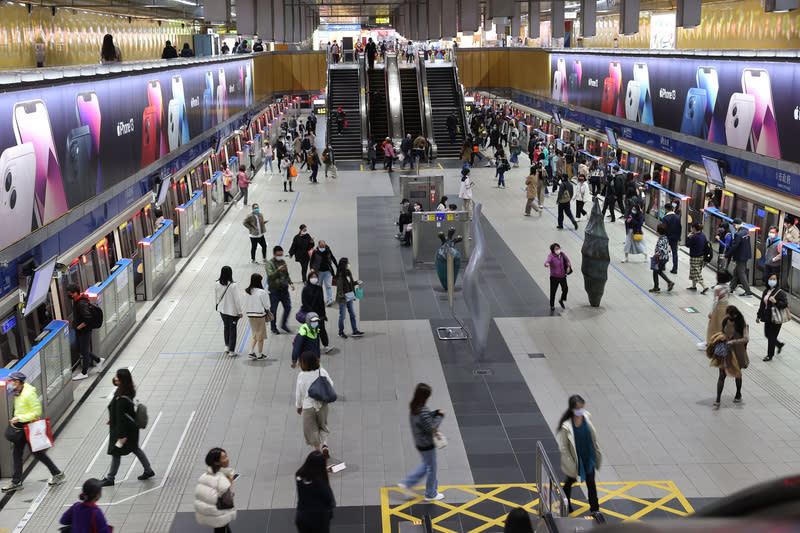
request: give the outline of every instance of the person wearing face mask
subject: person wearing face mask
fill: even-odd
[[[461,179],[459,197],[462,201],[462,210],[472,212],[472,202],[473,194],[472,190],[473,186],[470,176],[470,169],[464,168],[461,172]]]
[[[707,241],[704,233],[702,224],[697,223],[693,223],[691,232],[686,239],[686,244],[689,249],[690,263],[690,272],[689,277],[692,283],[688,290],[696,291],[698,282],[703,288],[700,294],[705,294],[709,288],[704,284],[702,273],[705,262],[705,256]]]
[[[320,358],[320,341],[319,337],[320,327],[320,317],[314,312],[308,312],[306,315],[306,322],[300,326],[292,345],[292,360],[291,367],[295,368],[300,358],[303,353],[310,352],[314,354],[316,358]]]
[[[306,314],[310,312],[317,313],[320,319],[319,324],[319,336],[324,352],[329,353],[332,348],[329,343],[329,338],[326,330],[325,323],[327,319],[325,302],[323,291],[317,271],[311,270],[309,273],[307,282],[301,294],[301,311]]]
[[[656,243],[653,256],[651,260],[651,268],[653,275],[653,280],[654,286],[648,292],[655,293],[660,292],[659,283],[659,277],[663,278],[668,283],[667,290],[670,291],[674,288],[674,282],[669,279],[664,272],[666,264],[669,260],[670,252],[669,242],[666,236],[666,226],[661,222],[657,227],[658,239]]]
[[[326,305],[331,306],[334,300],[332,285],[333,279],[336,275],[335,269],[336,259],[326,241],[321,240],[316,248],[312,253],[310,261],[310,265],[318,274],[325,290],[326,300]]]
[[[321,451],[326,459],[330,457],[327,441],[329,434],[327,423],[328,415],[328,404],[315,399],[309,396],[309,388],[318,378],[322,377],[328,380],[333,387],[333,383],[327,371],[320,366],[319,355],[309,351],[305,351],[300,356],[300,371],[296,380],[295,402],[298,415],[302,416],[302,424],[303,432],[306,443],[317,451]]]
[[[678,260],[678,245],[682,232],[682,226],[680,216],[674,212],[674,205],[668,202],[665,206],[665,214],[661,221],[666,227],[667,231],[666,235],[672,252],[672,274],[677,274]]]
[[[589,197],[589,186],[586,182],[586,174],[580,174],[580,170],[579,168],[578,182],[574,189],[575,189],[576,212],[576,220],[580,221],[582,217],[588,215],[584,208],[585,203]]]
[[[763,272],[765,283],[774,274],[779,280],[780,276],[783,243],[778,235],[778,230],[776,226],[769,226],[768,235],[765,245]]]
[[[763,322],[765,335],[768,343],[767,355],[762,360],[766,362],[772,360],[775,354],[776,348],[779,355],[784,345],[778,338],[781,328],[782,322],[776,321],[775,310],[780,314],[780,312],[787,309],[788,303],[786,292],[778,287],[778,278],[776,274],[771,274],[767,281],[767,286],[762,295],[756,319],[756,323]]]
[[[597,441],[596,431],[589,412],[585,410],[585,401],[580,395],[574,395],[569,398],[568,408],[562,416],[556,429],[556,433],[561,459],[561,469],[566,476],[564,487],[564,493],[569,503],[568,512],[572,514],[571,492],[572,486],[580,479],[586,483],[591,516],[599,523],[604,523],[605,519],[599,511],[599,505],[595,480],[596,471],[602,467],[602,453]]]
[[[247,315],[251,333],[251,349],[248,357],[254,360],[266,360],[270,357],[263,352],[264,341],[267,340],[266,323],[268,319],[268,312],[271,306],[266,292],[263,288],[263,279],[260,273],[252,273],[249,286],[245,290],[243,301],[244,310]]]
[[[626,238],[624,245],[624,258],[622,262],[625,263],[629,261],[629,254],[643,254],[647,259],[647,250],[642,229],[644,222],[644,218],[638,206],[634,206],[631,210],[629,215],[625,218]]]
[[[307,271],[310,260],[310,252],[314,246],[313,238],[309,235],[306,224],[300,224],[298,234],[294,237],[288,253],[289,257],[293,257],[301,266],[301,278],[304,283],[306,282]]]
[[[332,179],[337,179],[337,168],[335,164],[335,155],[331,145],[329,143],[325,149],[322,153],[322,160],[324,167],[324,172],[325,178],[329,178],[328,173],[330,170]]]
[[[109,417],[107,422],[109,429],[108,454],[112,456],[111,467],[102,482],[102,487],[114,486],[115,478],[120,466],[122,456],[132,453],[138,458],[145,471],[137,479],[146,480],[156,475],[155,474],[146,455],[139,446],[139,428],[135,422],[136,410],[134,403],[136,391],[129,368],[119,368],[111,383],[117,387],[108,406]]]
[[[342,338],[348,338],[344,331],[344,326],[345,310],[349,313],[352,332],[352,336],[357,337],[363,336],[365,334],[357,329],[357,325],[354,308],[355,297],[355,288],[360,285],[360,281],[354,281],[348,258],[342,256],[338,265],[336,301],[339,305],[338,335]]]
[[[6,392],[9,397],[9,404],[13,400],[14,411],[5,434],[6,439],[12,443],[13,471],[11,483],[1,489],[3,493],[10,493],[23,489],[22,476],[23,456],[25,448],[28,443],[25,432],[25,425],[39,419],[43,413],[36,388],[30,384],[26,383],[26,375],[18,371],[13,371],[6,378]],[[66,477],[47,455],[45,450],[33,452],[33,456],[44,464],[53,476],[47,484],[51,486],[62,484]]]
[[[555,309],[555,296],[559,286],[561,287],[561,296],[559,300],[559,305],[563,308],[565,308],[564,302],[566,301],[568,292],[567,277],[573,271],[570,260],[563,252],[558,243],[554,243],[550,245],[550,252],[544,264],[545,267],[550,269],[550,310],[552,315]]]
[[[742,219],[737,217],[733,221],[735,232],[730,246],[725,253],[725,258],[734,260],[734,267],[733,278],[731,282],[731,291],[732,293],[741,282],[745,292],[741,296],[752,296],[747,276],[747,264],[752,255],[750,243],[750,232],[743,225]]]
[[[563,229],[564,216],[566,215],[573,224],[575,229],[578,230],[578,224],[573,215],[571,209],[571,201],[574,194],[574,189],[567,174],[563,174],[561,177],[561,182],[558,188],[557,194],[558,218],[558,222],[557,229]]]
[[[795,225],[793,217],[786,215],[783,228],[784,229],[783,238],[783,242],[793,243],[797,244],[800,243],[800,229]]]
[[[718,342],[724,343],[725,347],[721,352],[715,348],[711,357],[711,366],[719,368],[716,399],[713,404],[713,408],[719,408],[726,377],[734,377],[736,386],[736,392],[733,402],[738,403],[742,401],[742,375],[741,370],[749,367],[749,360],[746,349],[749,338],[749,329],[740,311],[734,306],[727,306],[726,315],[722,323],[722,330],[714,338],[713,345]]]
[[[274,334],[279,334],[276,324],[277,316],[277,310],[279,302],[283,307],[283,314],[281,324],[281,329],[288,333],[292,333],[288,327],[287,322],[291,308],[291,302],[289,293],[289,289],[294,290],[294,285],[290,278],[285,260],[283,248],[280,246],[273,247],[273,258],[266,262],[266,268],[267,281],[270,304],[270,310],[273,316],[271,324],[271,332]]]
[[[252,211],[244,220],[242,225],[248,229],[251,245],[251,263],[256,264],[255,256],[258,246],[261,245],[262,257],[262,262],[266,263],[267,245],[265,237],[267,220],[265,220],[260,210],[259,204],[254,203],[252,207]]]

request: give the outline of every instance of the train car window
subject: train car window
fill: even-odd
[[[178,205],[183,205],[188,202],[189,196],[189,187],[187,183],[186,176],[182,177],[177,184],[176,189]]]
[[[83,287],[87,287],[95,284],[98,280],[97,271],[95,265],[96,261],[91,250],[83,255],[79,258],[79,269],[81,274],[81,278],[83,282]]]
[[[201,188],[202,176],[196,169],[190,171],[188,183],[189,182],[192,193],[200,189]]]
[[[734,213],[731,218],[741,218],[746,223],[752,223],[755,217],[756,209],[754,202],[742,196],[736,196],[734,203]]]
[[[94,252],[96,257],[97,279],[100,280],[104,280],[109,276],[111,263],[110,260],[108,246],[108,239],[106,237],[95,246]]]
[[[706,183],[698,180],[691,180],[689,183],[689,189],[688,194],[691,198],[685,204],[687,211],[687,227],[685,233],[687,236],[691,228],[691,224],[695,222],[703,223],[703,210],[705,206],[705,199]]]

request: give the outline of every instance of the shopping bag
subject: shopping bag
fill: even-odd
[[[442,449],[446,447],[448,443],[446,436],[441,433],[437,430],[434,434],[434,442],[437,449]]]
[[[363,298],[363,288],[359,286],[356,286],[354,290],[355,298],[360,300],[361,299]]]
[[[331,383],[327,377],[321,376],[321,372],[320,370],[318,377],[308,388],[308,396],[315,400],[325,403],[334,403],[337,399],[337,395]]]
[[[26,436],[31,448],[31,452],[37,452],[53,447],[53,437],[49,417],[31,422],[25,425],[25,430]]]

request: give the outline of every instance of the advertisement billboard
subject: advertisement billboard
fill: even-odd
[[[215,63],[85,82],[11,91],[0,94],[0,114],[11,127],[0,129],[0,173],[3,181],[0,192],[0,249],[5,248],[94,196],[108,189],[253,103],[252,60]]]
[[[791,62],[694,59],[627,55],[618,57],[603,55],[575,54],[552,54],[551,59],[551,95],[553,99],[639,122],[690,135],[714,142],[780,159],[800,162],[800,152],[791,148],[800,133],[800,65]]]

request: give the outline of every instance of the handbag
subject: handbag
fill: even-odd
[[[270,310],[266,309],[265,310],[265,322],[271,322],[275,320],[275,316],[274,315]]]
[[[791,313],[788,305],[782,309],[778,308],[776,304],[771,307],[771,319],[772,323],[777,324],[782,324],[791,321]]]
[[[643,234],[641,233],[634,233],[633,236],[633,240],[637,242],[642,241],[643,239]]]
[[[233,498],[234,496],[233,492],[228,488],[223,494],[219,496],[216,505],[216,507],[221,510],[231,509],[234,508],[234,502]]]
[[[319,370],[318,378],[311,384],[308,390],[308,396],[315,400],[325,403],[332,403],[336,401],[337,395],[330,381],[325,377],[321,376],[321,370]]]
[[[21,442],[25,440],[25,436],[24,427],[18,427],[10,423],[5,430],[5,439],[13,443],[14,442]]]
[[[356,288],[355,286],[354,292],[355,298],[360,300],[361,299],[363,298],[363,288],[359,286],[357,286]]]
[[[442,449],[446,447],[448,443],[446,436],[441,433],[438,430],[434,432],[434,444],[437,449]]]
[[[652,257],[651,255],[650,265],[650,269],[654,271],[660,270],[659,269],[659,265],[660,261],[659,260],[658,255],[653,255]]]
[[[32,452],[37,452],[53,447],[53,440],[52,431],[49,418],[44,418],[29,423],[25,425],[25,433]]]

